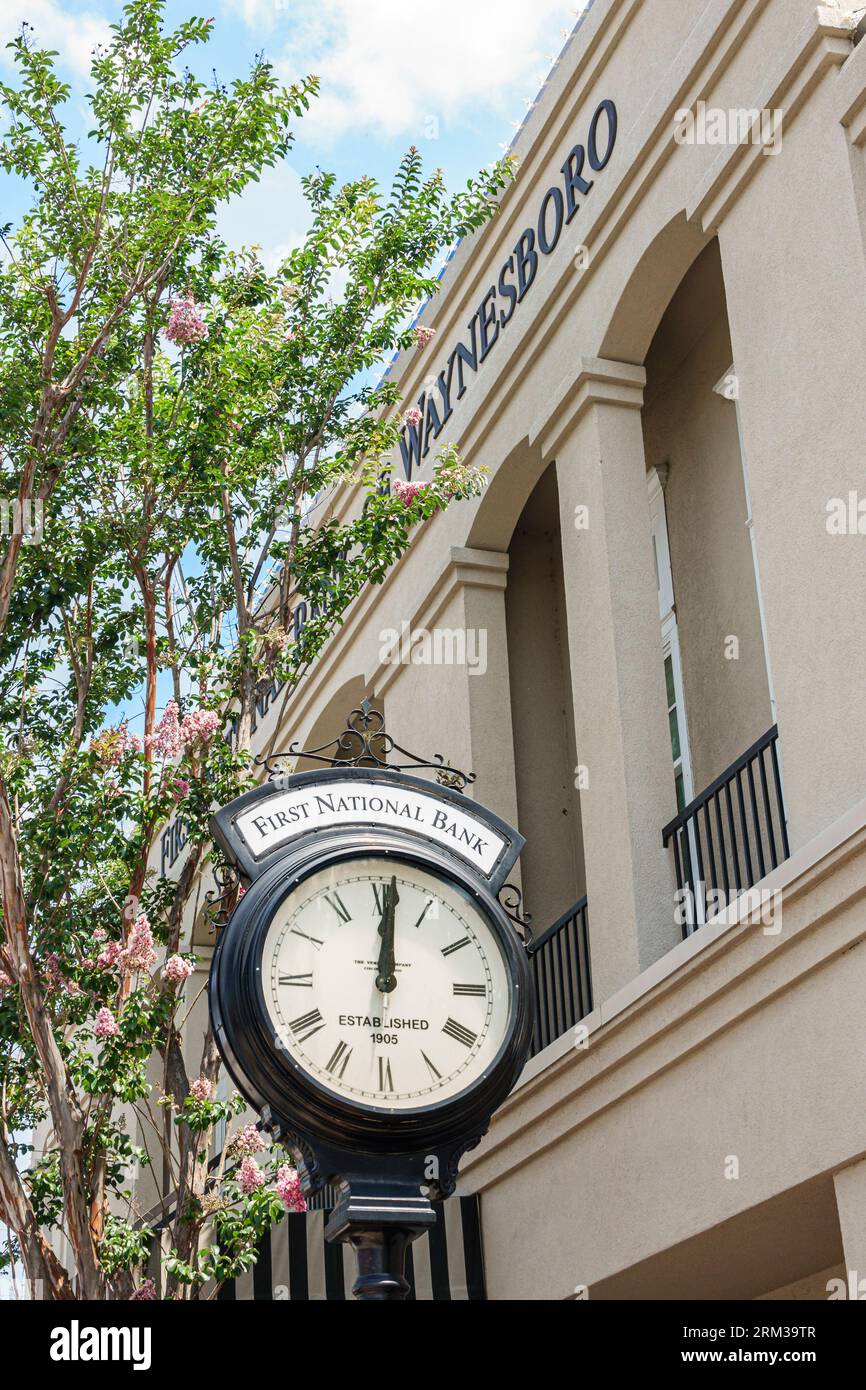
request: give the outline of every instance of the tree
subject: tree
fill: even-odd
[[[43,518],[38,536],[13,523],[0,564],[0,711],[4,735],[0,773],[0,1218],[10,1231],[9,1250],[49,1298],[150,1296],[143,1276],[149,1241],[130,1183],[137,1164],[162,1163],[170,1246],[162,1286],[167,1297],[187,1298],[251,1265],[260,1234],[300,1197],[291,1158],[245,1124],[227,1140],[217,1172],[207,1168],[214,1125],[242,1114],[240,1098],[215,1099],[220,1060],[209,1032],[192,1075],[184,1063],[185,985],[193,966],[180,934],[196,876],[215,859],[206,828],[210,812],[255,780],[250,747],[255,702],[277,686],[292,691],[365,584],[381,582],[421,522],[484,483],[446,444],[427,484],[390,482],[401,422],[398,386],[374,376],[395,350],[425,343],[429,330],[408,328],[414,309],[438,287],[430,269],[439,253],[489,219],[512,168],[499,162],[452,197],[410,148],[388,190],[366,177],[341,185],[321,171],[303,180],[311,219],[304,241],[271,273],[253,250],[232,254],[215,232],[216,209],[286,155],[295,121],[318,89],[315,77],[284,88],[261,56],[244,79],[205,86],[181,66],[185,50],[208,39],[211,21],[193,20],[167,33],[159,0],[130,0],[106,47],[93,54],[89,164],[62,124],[69,90],[27,30],[13,45],[19,81],[0,90],[8,115],[0,165],[29,183],[33,205],[18,227],[0,230],[0,495],[15,500],[13,522],[35,507]],[[175,810],[188,826],[188,853],[177,884],[147,872],[156,834]],[[131,734],[122,712],[143,695],[143,734]],[[299,632],[289,618],[299,596],[311,615]],[[27,1136],[38,1126],[50,1139],[34,1157]],[[64,1265],[53,1232],[66,1236],[72,1259]]]

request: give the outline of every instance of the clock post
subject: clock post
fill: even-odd
[[[353,1246],[359,1265],[353,1294],[366,1302],[406,1299],[405,1252],[436,1220],[435,1204],[454,1193],[461,1155],[481,1141],[493,1114],[512,1088],[527,1058],[533,1025],[533,998],[525,949],[529,923],[514,906],[520,895],[505,879],[524,845],[522,837],[486,807],[462,795],[473,775],[409,754],[385,732],[383,717],[365,701],[333,743],[312,751],[292,747],[286,756],[322,763],[324,770],[284,775],[280,755],[265,762],[269,780],[216,812],[210,824],[215,839],[246,890],[221,932],[211,970],[209,999],[215,1039],[229,1074],[268,1130],[296,1151],[303,1189],[308,1196],[330,1183],[338,1193],[325,1238]]]

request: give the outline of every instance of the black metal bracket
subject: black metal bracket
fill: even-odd
[[[209,924],[208,928],[211,933],[222,930],[226,926],[235,904],[234,898],[239,887],[243,890],[237,875],[231,866],[215,865],[213,872],[218,891],[210,889],[205,893],[202,914]]]
[[[286,771],[282,764],[285,759],[306,759],[336,768],[374,768],[389,771],[435,770],[438,784],[461,792],[476,779],[476,774],[452,767],[442,754],[434,754],[430,760],[414,754],[400,745],[386,732],[384,715],[365,698],[360,706],[351,711],[344,730],[326,744],[313,749],[300,748],[296,740],[288,750],[254,760],[256,766],[264,767],[270,779],[285,775]],[[395,752],[405,761],[393,761]]]
[[[506,883],[499,889],[497,900],[509,918],[516,926],[524,947],[528,948],[533,939],[532,922],[532,914],[524,911],[522,904],[522,891],[516,884]]]

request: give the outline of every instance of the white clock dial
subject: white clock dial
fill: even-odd
[[[470,1087],[493,1062],[504,1040],[509,1014],[510,986],[502,950],[489,920],[455,884],[419,867],[388,858],[372,857],[345,861],[309,876],[289,897],[271,922],[264,944],[261,969],[264,998],[279,1044],[322,1086],[350,1100],[385,1110],[411,1110],[452,1098]]]

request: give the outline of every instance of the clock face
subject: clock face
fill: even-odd
[[[292,892],[275,914],[264,940],[261,973],[265,1003],[278,1043],[318,1084],[350,1101],[388,1111],[407,1111],[450,1099],[470,1088],[495,1059],[504,1040],[510,1013],[510,979],[497,935],[486,916],[456,884],[421,867],[381,856],[343,861],[311,875]]]

